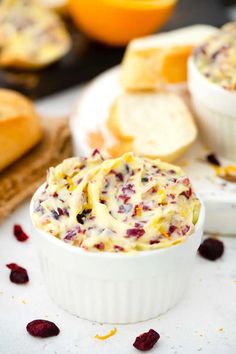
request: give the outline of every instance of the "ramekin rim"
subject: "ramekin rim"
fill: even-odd
[[[194,57],[192,54],[188,59],[188,67],[193,70],[195,71],[195,72],[201,79],[205,84],[209,86],[209,88],[215,90],[217,93],[227,95],[236,101],[236,91],[234,92],[232,92],[224,88],[218,84],[214,83],[207,79],[205,75],[198,69],[194,61]]]
[[[44,184],[40,185],[34,194],[30,202],[30,215],[31,223],[36,231],[42,235],[45,240],[53,244],[58,247],[62,248],[66,251],[87,257],[101,258],[102,257],[111,258],[116,259],[114,258],[130,259],[140,257],[147,257],[153,255],[161,254],[167,252],[172,249],[180,247],[191,239],[194,235],[198,233],[201,228],[203,228],[204,223],[205,219],[205,207],[203,202],[201,198],[196,194],[200,202],[201,207],[200,212],[197,223],[196,223],[194,232],[190,235],[185,238],[181,243],[167,247],[154,250],[150,250],[129,252],[107,252],[109,251],[103,252],[94,252],[86,251],[78,247],[68,244],[62,240],[57,238],[54,236],[44,231],[37,228],[34,223],[32,218],[33,210],[33,203],[34,199],[46,183],[42,183]]]

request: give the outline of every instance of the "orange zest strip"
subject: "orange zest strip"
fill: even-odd
[[[173,238],[161,227],[160,226],[160,230],[159,230],[163,236],[170,240]]]
[[[100,340],[105,340],[115,335],[117,331],[117,328],[114,327],[107,335],[101,336],[97,334],[96,334],[95,338],[99,339]]]

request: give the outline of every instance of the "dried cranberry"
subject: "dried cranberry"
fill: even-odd
[[[114,245],[114,249],[116,252],[121,251],[121,252],[125,250],[124,249],[123,247],[118,245]]]
[[[99,250],[104,250],[105,246],[103,242],[101,242],[99,243],[94,245],[94,247],[98,249]]]
[[[122,187],[122,192],[125,193],[129,192],[131,193],[135,193],[134,185],[130,183],[126,184],[126,185]]]
[[[130,169],[128,164],[125,164],[125,169],[127,173],[128,175],[130,171]]]
[[[10,270],[11,268],[10,278],[11,282],[18,284],[23,284],[28,282],[29,280],[29,278],[26,269],[14,263],[11,263],[6,265]]]
[[[144,183],[149,181],[148,177],[142,177],[141,181]]]
[[[206,157],[206,160],[210,163],[216,166],[219,166],[220,168],[221,164],[220,161],[218,159],[215,154],[211,153],[212,154],[208,154]]]
[[[94,151],[92,153],[92,157],[95,157],[98,153],[100,156],[100,151],[98,149],[94,149]]]
[[[190,187],[189,190],[183,192],[179,195],[182,195],[186,197],[188,200],[192,195],[192,190]]]
[[[185,225],[182,229],[182,235],[186,235],[190,229],[190,226],[189,225]]]
[[[172,225],[170,225],[168,232],[168,234],[173,234],[171,233],[176,232],[174,231],[178,228],[176,226]]]
[[[151,245],[160,243],[160,240],[156,239],[155,240],[154,238],[150,240],[149,243]]]
[[[64,211],[60,208],[56,208],[58,209],[52,211],[52,216],[57,220],[58,220],[60,216],[64,215]]]
[[[151,190],[152,195],[153,194],[157,192],[157,188],[156,187],[152,187]]]
[[[119,195],[119,198],[122,199],[123,199],[125,205],[126,204],[127,204],[130,199],[130,197],[126,195]]]
[[[143,228],[130,228],[132,229],[128,229],[126,233],[127,237],[134,237],[138,238],[142,236],[143,236],[143,235],[145,232]]]
[[[147,205],[143,205],[143,211],[148,211],[153,210]]]
[[[124,177],[122,173],[120,172],[116,172],[115,170],[111,170],[110,173],[114,174],[117,179],[122,182],[124,181]]]
[[[58,327],[53,322],[45,320],[39,319],[38,320],[34,320],[31,322],[27,324],[26,328],[29,334],[35,337],[39,337],[44,338],[58,335],[60,331]]]
[[[18,241],[22,242],[26,241],[29,237],[23,230],[21,226],[17,224],[15,224],[13,230],[14,235]]]
[[[160,338],[160,335],[155,330],[151,329],[149,331],[142,334],[138,336],[133,344],[133,346],[137,349],[141,351],[147,351],[153,348],[153,347]]]
[[[83,224],[84,224],[84,219],[90,212],[91,214],[91,209],[86,209],[88,210],[83,210],[81,214],[77,214],[77,219],[78,223]]]
[[[203,241],[198,250],[199,253],[202,257],[213,261],[219,258],[223,255],[224,251],[224,245],[222,241],[212,238],[208,238]]]

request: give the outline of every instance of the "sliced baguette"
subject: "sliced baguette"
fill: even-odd
[[[173,161],[180,157],[193,142],[197,135],[197,130],[191,114],[189,110],[182,99],[175,94],[163,92],[164,93],[141,93],[137,94],[131,93],[123,94],[117,98],[110,112],[110,115],[107,123],[108,127],[114,136],[125,146],[132,147],[134,152],[139,155],[154,158],[158,157],[167,161]]]
[[[152,90],[164,83],[176,83],[186,81],[187,73],[187,60],[193,49],[208,37],[215,33],[218,29],[214,27],[206,25],[196,25],[168,32],[136,39],[130,42],[127,48],[121,67],[121,83],[124,88],[128,90]]]

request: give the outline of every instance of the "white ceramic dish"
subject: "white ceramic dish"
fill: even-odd
[[[192,57],[188,61],[188,85],[192,98],[193,105],[199,125],[202,137],[209,148],[227,158],[236,161],[236,93],[230,92],[216,84],[212,83],[202,75],[196,66]]]
[[[87,252],[77,247],[71,246],[47,233],[35,228],[34,238],[37,245],[45,283],[51,297],[59,306],[77,316],[93,321],[111,323],[129,323],[143,321],[157,316],[171,308],[183,297],[193,268],[195,256],[201,240],[205,213],[204,207],[202,203],[199,219],[194,233],[183,242],[165,249],[150,251],[145,251],[129,254],[125,254],[102,252],[97,253]],[[30,207],[31,220],[33,211],[33,198]],[[35,196],[41,191],[42,185],[35,194]]]

